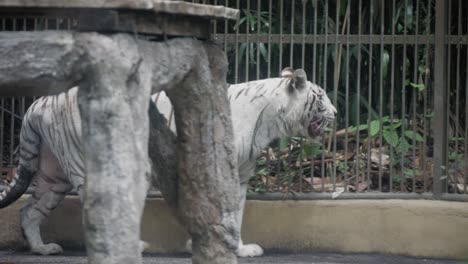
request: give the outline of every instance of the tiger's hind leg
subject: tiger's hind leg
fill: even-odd
[[[61,246],[55,243],[44,244],[40,232],[40,226],[44,219],[48,217],[51,211],[62,201],[65,196],[64,194],[58,194],[51,191],[46,193],[45,193],[38,199],[37,197],[31,196],[21,211],[21,225],[25,236],[30,246],[31,251],[43,255],[59,254],[64,251]]]
[[[21,210],[21,225],[25,236],[30,246],[32,252],[44,255],[59,254],[63,252],[62,246],[54,243],[44,244],[40,231],[40,226],[44,219],[48,217],[51,211],[57,207],[64,198],[66,194],[72,187],[66,178],[57,160],[46,146],[41,146],[40,157],[40,166],[38,171],[35,176],[36,186],[34,193],[28,200]]]

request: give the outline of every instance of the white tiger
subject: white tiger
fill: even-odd
[[[43,255],[63,253],[62,247],[54,243],[44,244],[40,235],[40,224],[61,201],[70,190],[75,189],[81,197],[81,188],[84,182],[84,169],[81,145],[81,124],[76,97],[77,87],[66,92],[58,95],[43,97],[35,101],[24,116],[20,138],[20,158],[17,173],[7,189],[0,194],[0,208],[6,207],[20,197],[26,190],[34,176],[36,183],[35,191],[21,210],[21,225],[32,251]],[[314,137],[322,134],[326,126],[334,120],[336,111],[323,89],[308,81],[304,71],[287,68],[282,72],[283,78],[274,78],[232,85],[227,89],[231,107],[235,144],[238,156],[240,185],[242,193],[238,218],[241,223],[249,177],[254,173],[256,159],[264,148],[273,140],[277,138],[296,135]],[[263,255],[263,249],[256,244],[244,245],[240,239],[237,255],[241,257]],[[172,116],[170,102],[164,93],[152,97],[160,110],[167,118]],[[171,127],[175,132],[175,126],[173,121]]]

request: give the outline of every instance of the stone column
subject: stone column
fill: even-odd
[[[159,160],[160,175],[165,177],[162,190],[169,203],[177,212],[193,238],[193,263],[238,263],[234,253],[239,237],[235,216],[238,209],[239,189],[237,170],[237,158],[234,151],[232,126],[225,82],[227,63],[224,53],[216,46],[192,39],[182,38],[161,42],[140,41],[127,34],[102,35],[95,33],[44,32],[19,32],[15,33],[0,33],[0,52],[3,62],[0,66],[0,89],[9,95],[24,94],[30,91],[41,94],[62,92],[75,85],[80,85],[78,97],[82,120],[85,163],[87,174],[84,188],[78,191],[83,193],[85,234],[89,263],[142,263],[139,245],[141,215],[148,185],[147,180],[149,173],[148,150],[148,110],[150,90],[166,89],[175,106],[175,117],[178,130],[177,151],[174,151],[174,136],[164,127],[159,131],[160,135],[152,140],[167,157]],[[163,173],[175,165],[170,155],[176,155],[178,162],[177,173]]]
[[[201,264],[208,263],[225,264],[238,263],[234,251],[237,245],[239,237],[239,231],[236,227],[235,213],[238,209],[239,189],[237,170],[237,157],[234,151],[232,124],[230,118],[230,109],[227,97],[227,88],[225,80],[227,68],[227,62],[224,53],[217,46],[205,43],[193,48],[197,55],[194,66],[181,82],[167,92],[175,108],[175,116],[178,138],[177,154],[178,160],[179,185],[178,192],[178,212],[192,237],[193,243],[193,263]]]
[[[149,174],[148,151],[148,112],[151,76],[144,67],[148,67],[140,56],[135,38],[125,34],[107,36],[96,34],[80,34],[76,43],[84,52],[86,66],[83,80],[81,84],[78,97],[82,123],[85,164],[87,171],[84,191],[84,219],[86,242],[89,263],[103,264],[108,263],[141,263],[140,243],[140,222],[148,185],[147,178]]]

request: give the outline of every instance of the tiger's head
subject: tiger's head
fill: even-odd
[[[323,135],[326,127],[335,120],[335,116],[337,112],[326,93],[321,87],[308,81],[305,71],[300,69],[294,71],[292,68],[287,68],[282,71],[281,77],[289,79],[284,91],[289,99],[287,105],[289,110],[283,109],[282,111],[285,116],[284,121],[288,123],[289,129],[302,136],[306,136],[313,138]],[[290,122],[296,122],[294,124]]]

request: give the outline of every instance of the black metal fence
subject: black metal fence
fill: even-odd
[[[251,180],[251,191],[257,193],[273,193],[280,198],[293,193],[298,197],[327,197],[331,196],[354,197],[351,193],[364,197],[375,192],[385,197],[433,198],[431,194],[415,195],[433,192],[436,196],[467,193],[468,167],[468,92],[468,2],[458,0],[245,0],[192,1],[193,2],[230,6],[241,10],[241,17],[238,23],[219,21],[213,24],[214,40],[224,46],[229,62],[228,82],[235,83],[277,76],[282,69],[289,66],[304,69],[310,80],[324,87],[339,111],[337,121],[320,142],[311,142],[306,139],[295,137],[275,141],[257,161],[257,169]],[[2,158],[4,168],[15,164],[12,153],[16,145],[20,121],[26,107],[31,102],[31,98],[2,98],[1,103],[0,143],[3,147]],[[1,19],[1,30],[71,29],[77,22],[66,18],[38,18],[10,17],[3,15]],[[453,196],[449,199],[466,199],[466,195]],[[333,193],[320,196],[316,193]]]

